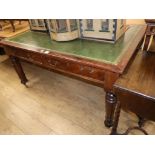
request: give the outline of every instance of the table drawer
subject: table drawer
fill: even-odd
[[[79,62],[75,62],[70,60],[67,60],[62,58],[58,58],[49,54],[39,53],[40,52],[35,52],[24,50],[17,49],[13,48],[10,49],[6,51],[8,51],[7,55],[13,55],[20,58],[25,60],[29,62],[31,62],[35,64],[38,64],[43,67],[56,70],[62,71],[68,73],[73,74],[77,76],[81,76],[86,78],[98,80],[103,82],[104,80],[105,71],[94,67],[93,66],[89,66]]]
[[[43,65],[47,66],[48,68],[51,67],[51,68],[57,70],[55,69],[61,70],[75,74],[82,76],[99,80],[104,81],[104,75],[105,71],[100,69],[95,68],[90,66],[84,65],[77,62],[74,62],[62,59],[58,59],[53,57],[45,56],[43,60]]]
[[[10,53],[9,54],[13,55],[20,58],[25,60],[28,61],[40,64],[42,64],[42,59],[43,55],[42,54],[38,52],[37,54],[37,52],[33,52],[25,50],[16,49],[12,48]]]

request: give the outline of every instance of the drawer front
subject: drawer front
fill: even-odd
[[[13,55],[20,58],[33,63],[42,64],[42,60],[43,54],[40,53],[23,50],[11,48],[11,51],[10,49],[8,54],[11,55]]]
[[[64,71],[75,74],[78,76],[78,75],[94,79],[102,81],[104,81],[104,79],[105,71],[103,70],[98,69],[94,67],[89,66],[81,64],[77,62],[69,61],[63,59],[53,58],[55,57],[44,56],[43,61],[43,65],[44,65],[49,68],[55,69],[56,71],[56,69]]]
[[[98,80],[103,82],[104,80],[105,71],[100,69],[83,64],[79,63],[81,62],[76,62],[69,60],[68,60],[61,58],[56,57],[49,54],[33,52],[24,50],[22,50],[14,48],[8,48],[7,53],[9,55],[13,55],[20,58],[32,63],[41,65],[43,67],[50,69],[62,71],[64,72],[73,74],[77,76],[81,76],[87,78],[91,80],[92,79]]]
[[[38,54],[32,52],[26,51],[21,51],[23,52],[19,51],[16,51],[16,55],[21,58],[27,59],[28,61],[32,61],[42,63],[42,56],[40,53],[36,53]]]

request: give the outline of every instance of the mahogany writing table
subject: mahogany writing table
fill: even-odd
[[[7,55],[9,55],[11,60],[18,75],[22,83],[24,84],[28,81],[25,75],[20,62],[22,60],[26,61],[44,68],[53,71],[81,79],[104,88],[106,92],[106,112],[105,125],[108,127],[112,126],[112,120],[116,101],[116,97],[112,91],[112,86],[121,73],[122,74],[129,61],[132,57],[143,38],[145,31],[146,27],[142,25],[136,26],[130,26],[124,35],[114,44],[99,42],[84,40],[77,39],[73,41],[65,42],[61,42],[51,41],[50,36],[44,33],[28,31],[24,33],[8,39],[1,41]]]

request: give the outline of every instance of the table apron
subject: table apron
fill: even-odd
[[[54,56],[49,54],[42,53],[21,49],[5,46],[5,48],[6,54],[10,56],[14,56],[22,60],[24,60],[33,64],[38,65],[41,67],[48,69],[48,70],[57,71],[61,73],[68,74],[90,81],[97,83],[103,87],[104,87],[105,75],[107,72],[107,70],[96,68],[94,64],[94,67],[90,66],[86,63],[87,64],[82,63],[82,64],[78,62],[67,59],[67,60],[60,57],[60,58]]]
[[[119,90],[116,91],[116,92],[118,99],[118,100],[121,104],[121,108],[125,110],[126,111],[131,111],[138,115],[143,117],[144,118],[155,121],[155,101],[151,99],[149,99],[143,96],[130,92]]]

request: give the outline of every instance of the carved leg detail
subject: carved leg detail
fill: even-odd
[[[116,102],[116,96],[111,92],[106,92],[106,115],[105,122],[104,122],[106,127],[111,127],[113,124],[113,118]]]
[[[111,131],[111,135],[115,135],[118,134],[117,131],[118,124],[121,110],[121,105],[119,101],[117,103],[115,112],[114,117],[114,121],[113,126]]]
[[[27,80],[28,81],[23,70],[20,62],[18,58],[11,56],[10,57],[10,58],[15,69],[20,79],[22,84],[26,85]]]

